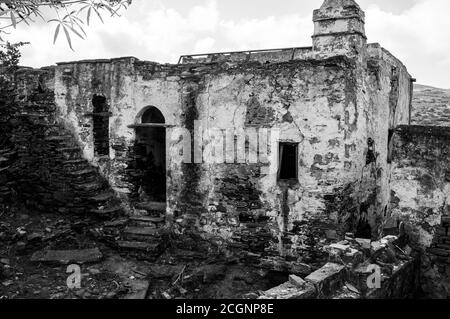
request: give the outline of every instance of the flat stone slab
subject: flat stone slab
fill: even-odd
[[[140,300],[145,299],[149,286],[149,282],[146,280],[129,280],[125,282],[127,283],[130,288],[132,292],[121,298],[122,299],[129,299]]]
[[[345,266],[333,263],[327,263],[326,265],[314,272],[305,278],[305,280],[314,283],[320,283],[327,280],[328,279],[333,276],[335,276],[341,273],[345,268]]]
[[[91,213],[99,215],[109,215],[117,213],[121,211],[122,209],[122,207],[120,206],[114,206],[116,207],[112,207],[104,209],[91,210]]]
[[[355,240],[362,248],[366,249],[370,249],[371,247],[371,240],[369,239],[356,238]]]
[[[99,262],[103,257],[101,251],[97,248],[92,249],[78,250],[49,250],[39,251],[33,254],[30,261],[36,262],[40,262],[57,263],[65,265],[72,263],[81,264]]]
[[[349,250],[350,249],[350,245],[335,244],[331,244],[329,247],[333,249],[339,250],[344,252]]]
[[[137,209],[141,209],[153,211],[166,211],[166,206],[167,206],[165,202],[147,202],[143,203],[136,204]]]
[[[155,217],[143,216],[141,217],[132,217],[129,219],[136,222],[149,223],[153,223],[157,224],[159,223],[163,223],[165,222],[165,218],[161,217]]]
[[[290,275],[289,278],[289,282],[294,285],[298,287],[299,288],[303,288],[307,284],[306,281],[299,277],[295,275]]]
[[[306,281],[312,283],[317,289],[320,295],[325,296],[330,294],[334,290],[335,290],[341,286],[344,280],[345,266],[333,263],[327,263],[326,265],[311,274],[305,278]]]
[[[287,282],[264,292],[262,296],[257,299],[280,299],[284,300],[297,299],[313,299],[316,295],[316,290],[312,284],[305,283],[305,286],[302,288],[300,288],[296,285],[290,282]]]
[[[150,227],[126,227],[124,232],[127,234],[131,235],[146,236],[154,236],[158,234],[158,230],[156,228]]]
[[[93,174],[97,172],[95,169],[91,168],[86,168],[88,169],[78,170],[80,171],[69,172],[69,175],[72,176],[81,176],[89,174]]]
[[[127,249],[133,250],[137,250],[150,252],[158,250],[160,245],[157,243],[136,242],[128,241],[120,241],[119,240],[118,245],[121,249],[129,250]]]
[[[111,193],[104,193],[93,197],[91,197],[91,201],[92,200],[96,202],[103,202],[108,200],[112,198],[113,196],[113,194]]]

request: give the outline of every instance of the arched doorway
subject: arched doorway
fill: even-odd
[[[160,110],[152,106],[145,109],[140,118],[140,124],[134,125],[136,132],[135,153],[136,151],[136,165],[141,174],[140,185],[138,185],[138,196],[140,201],[166,202],[166,138],[165,119]]]

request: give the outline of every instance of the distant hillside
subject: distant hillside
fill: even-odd
[[[414,88],[414,92],[412,116],[412,124],[416,125],[450,126],[450,90],[437,88],[418,84],[415,84]]]

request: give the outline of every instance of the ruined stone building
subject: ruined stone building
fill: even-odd
[[[314,11],[314,31],[311,47],[235,52],[182,56],[178,64],[160,64],[131,57],[59,63],[55,66],[39,69],[20,69],[17,74],[17,102],[13,118],[3,115],[9,121],[13,151],[0,157],[17,163],[0,188],[4,202],[13,195],[38,208],[54,210],[61,213],[92,213],[112,222],[118,216],[127,216],[156,225],[152,228],[136,224],[123,230],[133,235],[151,235],[163,226],[181,232],[194,232],[229,252],[239,254],[274,268],[293,272],[309,264],[318,264],[326,258],[318,247],[325,240],[339,240],[351,232],[357,238],[380,239],[387,229],[405,227],[427,247],[432,247],[435,233],[443,237],[441,251],[445,261],[450,254],[447,224],[441,224],[441,216],[449,213],[448,130],[411,126],[413,79],[402,62],[377,43],[368,44],[365,32],[365,14],[353,0],[325,0],[320,9]],[[149,242],[124,240],[118,244],[127,249],[148,248]],[[225,160],[213,156],[222,151],[227,154]]]

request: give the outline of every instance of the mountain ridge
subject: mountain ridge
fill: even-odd
[[[414,87],[412,107],[412,114],[411,123],[414,125],[441,126],[450,126],[450,89],[443,89],[421,84],[415,84]]]

